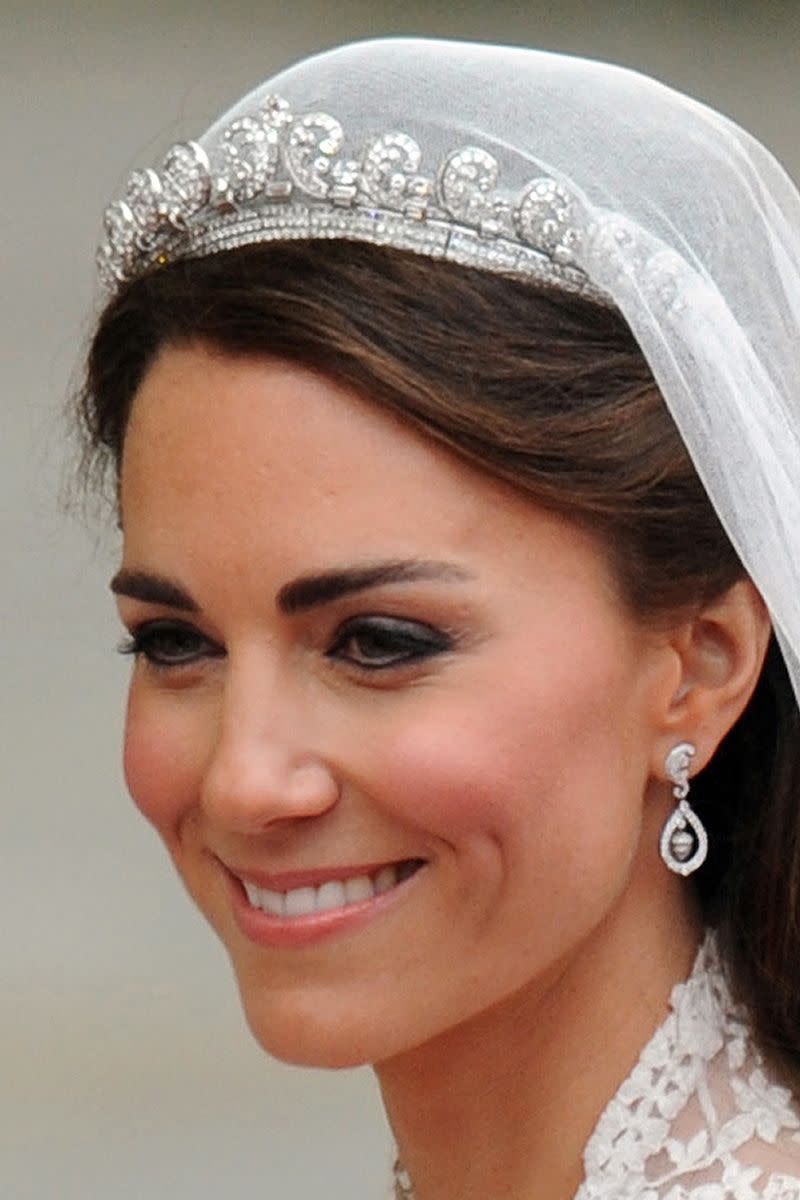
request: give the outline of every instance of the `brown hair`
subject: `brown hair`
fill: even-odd
[[[743,569],[717,519],[633,336],[618,312],[577,296],[384,248],[340,242],[261,246],[169,265],[124,287],[102,315],[91,349],[80,410],[89,464],[119,467],[131,402],[145,373],[162,345],[202,340],[234,354],[278,356],[311,367],[397,414],[490,473],[510,481],[537,502],[593,530],[608,548],[627,604],[644,619],[657,620],[708,603],[743,575]],[[734,991],[749,1006],[761,1045],[800,1085],[800,716],[781,656],[773,643],[753,699],[706,769],[694,781],[692,798],[709,832],[710,854],[695,880],[707,919],[716,925]]]

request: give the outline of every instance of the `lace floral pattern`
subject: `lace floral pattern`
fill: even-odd
[[[773,1080],[750,1036],[744,1012],[733,1003],[722,973],[714,937],[709,934],[700,950],[690,979],[672,989],[670,1015],[646,1046],[635,1068],[603,1113],[584,1152],[585,1178],[574,1200],[800,1200],[800,1114],[788,1090]]]
[[[644,1049],[635,1068],[606,1107],[584,1151],[585,1178],[574,1200],[800,1200],[800,1112],[789,1091],[773,1079],[750,1035],[745,1013],[733,1002],[722,972],[714,935],[709,933],[700,949],[690,978],[674,988],[670,998],[671,1013]],[[399,1165],[395,1175],[394,1200],[414,1200],[410,1180]]]

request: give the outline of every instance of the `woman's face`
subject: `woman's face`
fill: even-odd
[[[286,362],[233,358],[198,347],[166,348],[150,371],[135,400],[121,472],[125,560],[113,586],[137,651],[128,711],[125,763],[131,795],[164,840],[189,891],[225,943],[235,968],[249,1024],[266,1049],[285,1059],[323,1065],[377,1062],[411,1049],[533,987],[586,941],[626,895],[637,858],[657,855],[641,838],[643,803],[653,765],[653,700],[665,687],[664,641],[640,627],[622,606],[604,555],[591,538],[326,380]]]

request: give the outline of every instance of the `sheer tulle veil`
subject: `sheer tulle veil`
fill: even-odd
[[[725,117],[653,80],[616,66],[533,50],[420,39],[385,39],[346,46],[305,60],[268,80],[235,105],[199,139],[200,157],[218,177],[220,154],[246,178],[247,146],[262,145],[268,180],[262,195],[233,190],[211,219],[206,209],[170,222],[170,254],[194,254],[276,237],[342,236],[378,240],[511,273],[536,273],[591,292],[619,307],[641,346],[723,526],[766,602],[800,703],[800,195],[782,168],[764,147]],[[137,241],[136,255],[159,248],[152,231]],[[246,122],[263,118],[271,128],[266,140]],[[515,245],[537,240],[539,251],[516,256]],[[282,155],[294,184],[279,188]],[[135,258],[125,242],[128,274]]]

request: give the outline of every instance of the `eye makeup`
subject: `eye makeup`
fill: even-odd
[[[163,618],[143,622],[135,626],[118,647],[120,653],[146,659],[152,666],[165,669],[187,666],[209,657],[218,658],[224,656],[224,650],[198,631],[195,627],[185,622]]]
[[[327,652],[327,657],[344,661],[351,665],[367,671],[385,670],[408,665],[425,660],[452,649],[455,643],[454,636],[425,622],[386,615],[364,615],[350,618],[338,628],[333,645]]]

